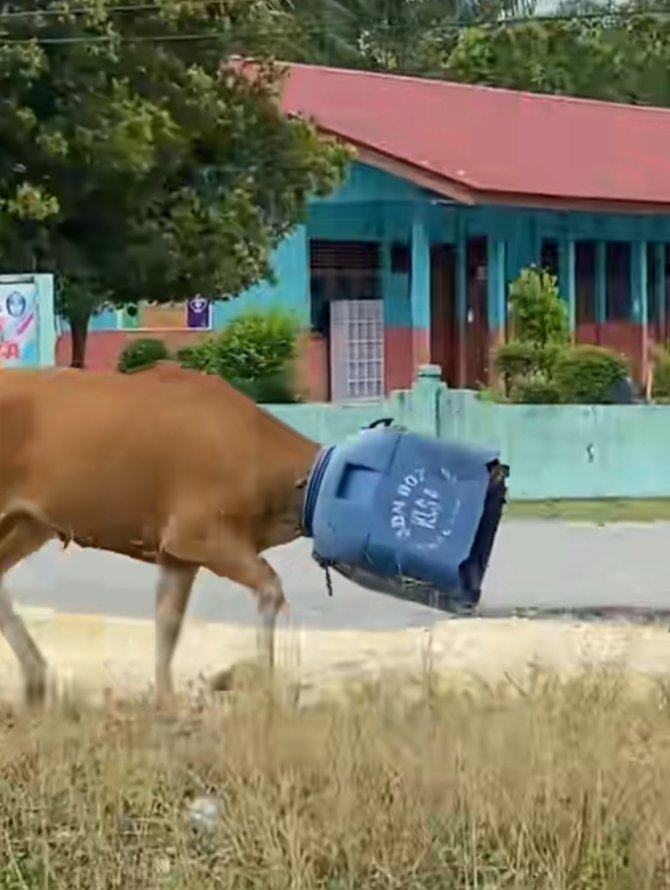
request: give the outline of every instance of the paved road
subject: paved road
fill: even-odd
[[[552,606],[556,608],[613,605],[670,608],[670,522],[647,525],[619,524],[603,527],[542,521],[509,521],[500,528],[486,581],[482,611],[519,606]],[[146,617],[152,616],[155,568],[114,556],[71,548],[63,553],[58,546],[49,546],[13,571],[6,579],[18,602],[33,606],[51,606],[63,611]],[[295,621],[305,626],[334,628],[390,629],[429,624],[444,617],[431,609],[363,590],[335,576],[334,598],[327,598],[323,574],[310,558],[308,541],[302,540],[269,553],[269,559],[282,576]],[[243,589],[204,572],[199,576],[190,613],[204,620],[248,624],[256,617],[250,597]]]

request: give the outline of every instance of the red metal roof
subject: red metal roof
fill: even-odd
[[[446,192],[465,200],[556,205],[561,199],[567,206],[613,202],[638,205],[640,210],[655,209],[648,205],[670,205],[670,110],[519,92],[449,82],[296,64],[292,65],[281,96],[284,111],[314,119],[319,127],[349,142],[377,158],[407,166],[408,179],[414,171],[429,186],[431,177],[444,183]]]

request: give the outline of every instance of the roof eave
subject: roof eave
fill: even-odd
[[[316,121],[315,125],[324,133],[348,143],[356,150],[358,160],[412,183],[437,195],[467,206],[488,205],[551,210],[566,212],[586,212],[646,215],[670,213],[670,202],[637,201],[614,199],[548,195],[497,191],[474,188],[460,181],[448,178],[359,142],[336,131],[323,126]]]
[[[477,204],[486,204],[499,206],[520,207],[570,212],[648,215],[670,213],[670,202],[634,201],[626,200],[529,194],[480,190],[475,192]]]

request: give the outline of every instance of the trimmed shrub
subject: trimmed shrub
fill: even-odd
[[[559,390],[562,402],[567,403],[594,404],[610,404],[614,402],[617,385],[628,378],[628,369],[625,360],[620,356],[606,348],[590,345],[580,345],[569,348],[559,358],[555,365],[554,378]]]
[[[653,375],[652,398],[664,401],[670,400],[670,354],[667,349],[656,345],[653,352]]]
[[[554,381],[541,375],[536,375],[519,381],[515,386],[512,392],[513,401],[517,403],[530,404],[556,404],[561,402],[561,394],[557,385]]]
[[[501,345],[496,351],[494,357],[494,366],[497,372],[503,376],[506,389],[510,389],[518,378],[526,377],[533,372],[536,362],[536,349],[532,344],[518,341],[514,341]]]
[[[179,351],[177,357],[182,366],[220,376],[257,402],[280,403],[296,401],[292,377],[293,365],[297,350],[298,325],[291,315],[278,310],[268,312],[251,312],[240,316],[232,321],[221,331],[204,339],[198,343]]]
[[[122,351],[118,359],[117,370],[123,373],[130,373],[150,367],[160,361],[169,360],[170,354],[166,345],[162,340],[154,338],[141,338],[129,342]]]
[[[297,401],[292,379],[287,370],[277,374],[246,381],[230,380],[228,382],[248,397],[261,404],[282,404],[293,403]]]

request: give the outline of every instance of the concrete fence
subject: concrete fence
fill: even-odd
[[[378,418],[391,417],[398,423],[414,431],[449,439],[491,446],[500,450],[502,458],[511,466],[510,492],[513,499],[528,500],[555,498],[633,498],[670,497],[670,406],[651,405],[593,406],[506,405],[480,401],[474,392],[448,389],[441,381],[438,367],[425,366],[411,390],[395,392],[386,400],[347,404],[314,404],[265,406],[275,415],[314,440],[327,444],[340,441]]]

